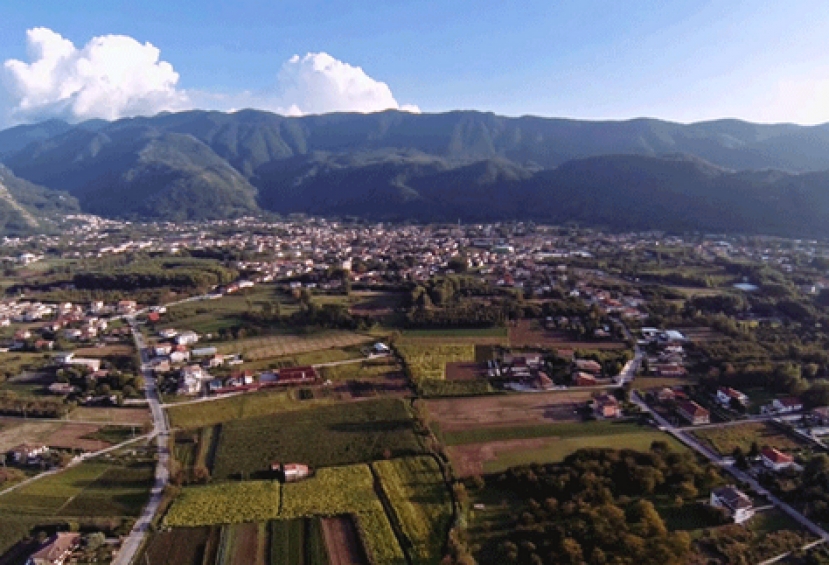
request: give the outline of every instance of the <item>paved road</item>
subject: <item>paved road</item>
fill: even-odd
[[[768,499],[771,504],[784,512],[823,542],[829,541],[829,533],[810,520],[798,511],[775,496],[762,486],[751,476],[736,467],[732,463],[699,442],[689,434],[681,429],[674,426],[660,415],[652,410],[642,399],[636,391],[631,396],[631,400],[644,411],[650,414],[659,425],[661,429],[669,433],[684,444],[693,449],[728,472],[737,479],[749,485],[754,491]]]
[[[135,558],[136,554],[143,544],[152,520],[159,508],[163,493],[169,481],[169,423],[160,401],[153,372],[145,364],[149,361],[145,342],[142,335],[136,325],[133,318],[126,318],[131,327],[136,348],[141,354],[143,376],[146,384],[146,395],[152,416],[159,456],[156,468],[155,479],[150,498],[141,515],[130,534],[125,540],[118,554],[111,564],[115,565],[129,565]]]

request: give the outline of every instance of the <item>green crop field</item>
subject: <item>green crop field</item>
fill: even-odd
[[[448,338],[449,341],[454,337],[466,338],[473,337],[497,337],[506,339],[508,335],[508,328],[504,327],[493,327],[489,328],[474,328],[452,329],[435,329],[413,330],[406,330],[403,335],[406,339],[429,338],[435,337]]]
[[[402,357],[411,374],[412,379],[417,382],[423,379],[445,379],[446,364],[452,362],[473,362],[475,358],[475,344],[420,344],[413,342],[404,342],[396,345],[397,351]]]
[[[246,478],[260,478],[268,476],[272,461],[304,463],[315,467],[364,462],[389,456],[413,455],[424,452],[413,428],[413,421],[404,401],[397,399],[379,399],[365,402],[326,405],[313,410],[297,411],[269,416],[232,421],[222,424],[212,472],[213,479]]]
[[[447,531],[452,518],[452,508],[451,499],[438,464],[433,458],[425,456],[374,462],[372,466],[379,477],[383,489],[390,502],[397,520],[411,547],[410,553],[413,563],[427,565],[438,562],[441,557]]]
[[[86,463],[71,468],[63,472],[43,478],[20,488],[0,498],[0,511],[11,512],[19,514],[29,514],[50,516],[58,514],[62,507],[75,497],[79,495],[110,469],[109,465],[98,463]]]
[[[208,402],[169,406],[167,410],[173,427],[188,429],[210,426],[233,420],[269,415],[289,411],[300,410],[318,405],[327,401],[297,400],[294,390],[250,393],[213,400]]]
[[[403,562],[403,554],[384,509],[374,490],[374,480],[368,465],[343,466],[319,469],[314,476],[304,481],[282,485],[272,481],[233,482],[185,488],[173,504],[165,517],[165,525],[172,527],[188,527],[276,520],[290,520],[299,518],[352,514],[357,517],[357,524],[367,552],[377,565],[397,565]]]
[[[322,534],[320,518],[300,518],[296,519],[272,521],[269,525],[270,533],[270,565],[292,564],[313,565],[328,565],[329,561],[328,554]]]

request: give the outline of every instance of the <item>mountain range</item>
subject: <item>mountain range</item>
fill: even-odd
[[[510,118],[480,112],[340,114],[288,117],[260,111],[247,110],[233,113],[194,111],[106,122],[98,120],[72,125],[56,120],[0,131],[0,181],[9,194],[0,193],[0,229],[31,230],[47,215],[81,210],[110,217],[172,220],[225,218],[260,212],[355,216],[378,220],[455,221],[491,221],[521,219],[555,223],[571,222],[617,229],[650,229],[761,233],[815,237],[829,235],[829,126],[766,125],[730,120],[683,124],[647,119],[623,121],[586,121],[530,117]]]

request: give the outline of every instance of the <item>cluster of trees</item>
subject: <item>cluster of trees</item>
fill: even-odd
[[[786,501],[802,511],[807,517],[818,522],[825,522],[829,520],[829,455],[821,453],[814,456],[805,463],[803,471],[785,470],[774,474],[770,473],[764,474],[761,478],[762,484],[777,494]]]
[[[187,259],[183,258],[169,258],[165,259],[149,259],[113,269],[81,272],[74,275],[72,281],[78,289],[127,290],[165,287],[206,289],[216,285],[228,284],[238,277],[238,272],[227,268],[212,260]]]
[[[661,517],[647,497],[658,495],[673,495],[679,504],[696,499],[700,493],[722,482],[718,471],[712,466],[702,467],[692,454],[672,452],[663,442],[655,442],[649,452],[606,449],[582,449],[567,457],[562,463],[513,468],[498,477],[495,487],[524,501],[523,510],[514,517],[514,525],[498,548],[498,562],[534,565],[555,564],[610,563],[648,565],[681,564],[691,551],[690,537],[682,532],[669,532]]]
[[[706,529],[697,543],[700,548],[709,557],[705,560],[706,565],[744,564],[760,563],[767,559],[799,549],[807,542],[807,538],[799,532],[788,530],[783,530],[771,532],[759,532],[737,525],[730,524],[714,529]]]
[[[61,418],[69,414],[75,406],[73,403],[66,403],[59,399],[44,397],[21,396],[11,391],[0,391],[0,414],[14,416],[49,418]]]
[[[89,370],[79,366],[74,366],[58,369],[56,373],[56,382],[68,383],[77,388],[80,396],[94,395],[99,396],[106,396],[115,395],[119,402],[125,397],[129,398],[141,396],[140,392],[144,387],[144,381],[143,377],[134,372],[126,372],[112,367],[106,376],[95,378],[91,377]]]

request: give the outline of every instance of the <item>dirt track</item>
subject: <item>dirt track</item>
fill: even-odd
[[[347,515],[330,518],[322,518],[323,535],[328,552],[330,565],[369,565],[363,549],[353,519]]]

